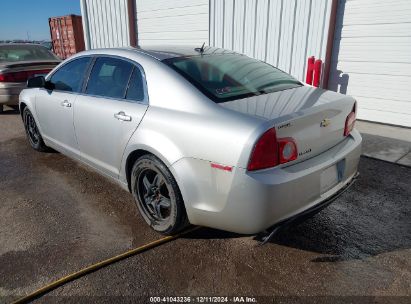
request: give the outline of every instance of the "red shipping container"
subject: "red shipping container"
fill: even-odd
[[[57,17],[53,17],[49,18],[49,24],[52,44],[53,48],[53,52],[62,59],[65,59],[76,53],[84,50],[85,48],[84,37],[82,23],[82,17],[77,15],[66,15],[68,16]]]

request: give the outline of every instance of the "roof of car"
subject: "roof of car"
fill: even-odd
[[[141,53],[143,53],[153,57],[159,60],[162,60],[172,58],[181,57],[196,56],[201,54],[200,51],[201,45],[186,45],[182,46],[170,45],[158,45],[154,46],[149,46],[133,48],[135,50]],[[233,51],[219,48],[204,46],[204,50],[202,53],[203,55],[218,54],[231,54],[236,53]]]

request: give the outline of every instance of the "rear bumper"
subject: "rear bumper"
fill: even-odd
[[[338,198],[344,193],[354,184],[360,174],[357,172],[352,178],[348,179],[347,183],[344,184],[342,188],[328,198],[302,212],[290,217],[275,224],[273,228],[279,226],[284,226],[300,222],[311,217],[325,208]]]
[[[24,83],[8,83],[6,84],[2,84],[0,87],[0,104],[5,105],[18,105],[19,101],[19,95],[21,91],[25,88],[26,88],[26,84]]]
[[[172,170],[178,182],[186,204],[187,213],[191,223],[241,233],[252,234],[257,233],[285,220],[304,213],[308,210],[315,210],[316,207],[329,200],[340,191],[349,185],[356,174],[361,152],[361,144],[362,140],[360,134],[354,130],[351,135],[338,145],[323,153],[305,161],[286,167],[280,167],[252,172],[239,168],[234,168],[232,172],[212,169],[209,162],[200,160],[186,159],[181,160],[173,165]],[[338,164],[339,180],[329,188],[324,189],[322,179],[323,171]]]

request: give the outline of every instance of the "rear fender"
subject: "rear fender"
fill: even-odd
[[[160,159],[166,166],[170,168],[173,163],[174,163],[183,157],[182,153],[174,143],[168,138],[165,135],[153,130],[146,130],[138,128],[131,138],[125,150],[121,164],[120,176],[119,177],[120,181],[127,184],[127,160],[130,155],[135,151],[140,150],[146,151],[154,155]]]

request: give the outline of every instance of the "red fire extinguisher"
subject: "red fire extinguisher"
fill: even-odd
[[[312,56],[308,58],[307,70],[306,79],[306,83],[312,85],[316,87],[320,87],[321,76],[322,64],[322,60],[320,59],[315,60],[315,56]]]
[[[307,67],[306,79],[306,83],[312,85],[313,79],[314,66],[315,58],[316,57],[312,56],[308,58]]]
[[[313,86],[318,87],[319,87],[321,78],[321,77],[322,59],[317,59],[314,64],[314,73]]]

